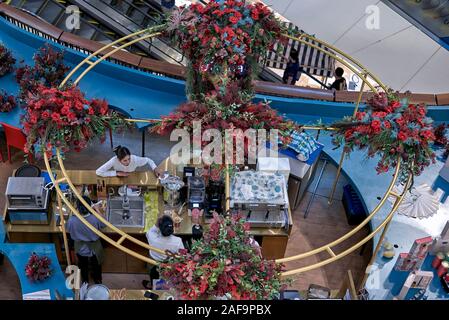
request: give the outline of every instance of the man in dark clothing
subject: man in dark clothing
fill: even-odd
[[[344,71],[341,67],[338,67],[335,71],[335,76],[336,80],[334,82],[331,86],[330,89],[338,90],[339,91],[343,90],[347,90],[347,83],[345,78],[343,77]]]
[[[300,76],[299,54],[297,50],[293,48],[290,52],[290,56],[288,60],[286,68],[284,72],[283,78],[283,82],[284,84],[288,84],[295,85],[297,80],[299,80]]]
[[[89,282],[89,264],[91,265],[94,283],[98,284],[102,282],[102,278],[101,265],[103,261],[103,248],[99,236],[97,235],[91,230],[76,216],[72,215],[67,222],[66,226],[66,230],[70,233],[70,237],[74,240],[75,246],[75,252],[77,256],[78,266],[81,271],[82,282]],[[99,230],[105,227],[105,226],[98,218],[91,214],[83,204],[79,200],[78,205],[78,212],[93,226]],[[83,198],[88,204],[92,206],[92,202],[89,197],[83,196]],[[101,214],[101,213],[96,205],[94,209]]]

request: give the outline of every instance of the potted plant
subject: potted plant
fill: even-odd
[[[52,272],[51,265],[51,261],[48,257],[44,256],[39,256],[33,252],[30,257],[25,267],[25,272],[28,278],[32,281],[43,281],[51,276]]]
[[[213,299],[223,297],[234,299],[274,299],[278,297],[280,291],[287,282],[280,278],[283,265],[264,259],[260,253],[260,248],[250,236],[248,223],[238,215],[228,217],[224,217],[214,214],[213,220],[206,231],[203,238],[193,242],[191,251],[182,250],[176,255],[170,254],[168,260],[160,265],[161,276],[171,287],[175,289],[181,299]]]

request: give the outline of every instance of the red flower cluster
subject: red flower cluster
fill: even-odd
[[[96,99],[89,101],[85,98],[83,93],[75,86],[62,90],[55,88],[48,88],[39,84],[34,93],[29,92],[26,101],[26,112],[21,121],[27,138],[26,152],[33,149],[38,153],[45,152],[50,159],[53,155],[53,148],[58,147],[64,152],[68,151],[72,148],[76,151],[80,151],[87,146],[89,141],[96,137],[104,137],[106,129],[110,127],[114,128],[120,126],[124,126],[124,120],[115,113],[110,111],[106,101]]]
[[[0,92],[0,112],[9,112],[15,108],[17,104],[16,102],[16,98],[13,96],[8,94],[6,91],[2,90]]]
[[[160,265],[161,275],[170,285],[177,289],[182,299],[203,299],[228,295],[233,299],[271,299],[277,296],[283,285],[279,275],[283,266],[271,261],[264,260],[259,254],[258,250],[253,244],[249,235],[249,225],[239,216],[225,218],[215,215],[212,224],[202,240],[194,242],[190,253],[181,249],[178,255],[171,255],[166,263]]]
[[[363,149],[368,147],[368,156],[372,157],[379,153],[381,158],[376,169],[379,173],[386,172],[397,165],[398,156],[402,159],[404,169],[401,173],[402,178],[406,178],[409,173],[418,175],[436,158],[430,147],[435,138],[431,119],[426,116],[426,109],[424,105],[418,105],[402,103],[395,98],[388,99],[387,94],[381,93],[370,100],[367,110],[358,112],[354,117],[343,122],[343,129],[337,133],[333,143],[338,145],[345,144],[346,151],[351,151],[355,148]]]
[[[49,87],[55,87],[59,85],[65,77],[69,67],[64,64],[63,60],[64,56],[63,52],[54,50],[51,46],[47,44],[38,51],[33,57],[34,63],[34,67],[26,66],[17,69],[16,74],[16,81],[18,82],[20,89],[20,98],[25,99],[29,91],[30,92],[34,92],[37,88],[39,84]]]
[[[47,256],[39,257],[36,253],[32,253],[25,267],[25,272],[28,278],[33,281],[42,281],[50,277],[52,272],[51,267],[51,261]]]
[[[10,50],[7,49],[4,45],[0,44],[0,77],[1,77],[13,71],[16,60],[13,56]]]
[[[242,68],[245,64],[248,56],[263,55],[269,46],[281,38],[281,25],[269,8],[260,3],[248,4],[241,0],[231,0],[221,1],[211,0],[206,5],[198,4],[193,4],[186,8],[182,7],[173,12],[167,29],[169,33],[174,33],[187,57],[193,62],[195,68],[205,72],[215,73],[224,71],[216,66],[224,66],[236,75],[240,73]]]
[[[442,123],[435,128],[434,133],[435,139],[435,143],[436,145],[445,146],[448,144],[448,138],[446,137],[446,133],[447,125],[444,123]]]

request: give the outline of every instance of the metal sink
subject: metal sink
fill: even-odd
[[[129,209],[127,215],[129,218],[124,218],[125,214],[123,207],[123,197],[112,197],[108,199],[107,207],[107,211],[108,221],[115,226],[120,227],[128,227],[143,228],[145,224],[145,203],[143,197],[137,197],[129,196]]]

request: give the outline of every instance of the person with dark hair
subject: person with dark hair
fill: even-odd
[[[284,84],[288,84],[295,85],[296,83],[299,79],[301,75],[300,71],[301,69],[299,63],[299,52],[295,49],[290,50],[290,54],[285,71],[284,70],[283,81]]]
[[[343,68],[339,67],[335,69],[335,79],[336,79],[332,84],[330,88],[338,91],[345,90],[347,90],[347,82],[345,78],[343,76],[344,72]]]
[[[128,176],[130,172],[134,172],[136,168],[144,166],[149,165],[157,177],[161,174],[161,173],[152,159],[145,157],[141,157],[134,155],[132,155],[127,147],[117,146],[114,150],[115,156],[99,168],[96,171],[96,175],[104,177],[112,177],[119,176],[121,177]]]
[[[89,282],[89,265],[91,266],[92,270],[93,279],[96,284],[102,283],[102,276],[101,265],[103,261],[103,248],[100,239],[100,237],[91,230],[76,216],[72,214],[66,224],[66,229],[74,243],[75,251],[77,257],[78,265],[81,271],[82,282]],[[98,218],[91,214],[85,206],[78,200],[77,206],[78,212],[94,227],[99,230],[105,227],[105,226]],[[92,206],[92,202],[90,198],[84,195],[83,198],[90,206]],[[102,214],[97,204],[92,207],[98,212],[98,213]]]
[[[147,231],[146,235],[149,245],[155,248],[159,249],[163,251],[168,251],[173,253],[177,253],[180,249],[184,249],[184,245],[181,238],[173,235],[174,231],[174,223],[172,218],[168,215],[164,215],[158,219],[156,224],[148,231]],[[151,288],[152,280],[159,278],[159,274],[157,266],[153,266],[150,270],[150,281],[146,280],[143,280],[142,283],[145,288],[149,289]],[[167,257],[167,256],[158,252],[152,251],[154,250],[149,250],[150,259],[151,258],[159,262],[164,261]]]

